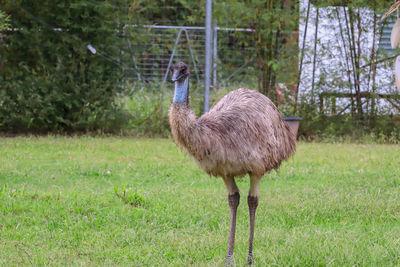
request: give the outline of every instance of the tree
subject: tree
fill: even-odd
[[[254,29],[254,35],[244,41],[244,45],[250,45],[255,46],[256,53],[247,60],[253,60],[258,72],[258,90],[269,97],[273,102],[278,103],[275,87],[276,83],[297,84],[298,47],[297,35],[299,19],[298,1],[290,0],[281,0],[277,1],[269,0],[252,0],[250,1],[219,1],[215,8],[214,14],[219,20],[219,25],[227,25],[227,27],[241,27]]]

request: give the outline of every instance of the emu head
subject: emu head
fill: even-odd
[[[189,69],[186,64],[182,62],[178,62],[171,67],[171,74],[172,72],[171,82],[177,82],[184,81],[186,77],[188,77],[190,73]]]

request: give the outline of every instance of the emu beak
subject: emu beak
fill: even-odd
[[[183,78],[187,77],[188,75],[188,73],[182,73],[178,71],[179,72],[174,72],[172,75],[171,79],[171,83],[175,82],[182,79]]]
[[[172,83],[178,81],[181,77],[180,73],[178,72],[173,72],[170,82]]]

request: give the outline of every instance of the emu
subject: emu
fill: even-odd
[[[261,179],[265,173],[278,168],[282,162],[294,153],[296,146],[296,138],[287,125],[282,119],[279,111],[269,98],[260,93],[253,90],[241,88],[231,92],[224,96],[220,101],[213,105],[210,111],[197,118],[189,104],[189,79],[190,71],[185,63],[180,62],[173,65],[171,69],[172,75],[172,80],[175,84],[175,90],[173,100],[169,112],[169,120],[174,141],[180,148],[194,159],[201,169],[210,175],[222,177],[228,192],[228,201],[230,208],[230,226],[226,265],[234,264],[233,257],[237,209],[239,204],[240,198],[239,190],[234,179],[249,174],[250,180],[250,188],[247,199],[249,210],[250,224],[249,247],[247,259],[248,266],[254,262],[252,253],[254,233],[255,215],[259,200],[260,191],[259,187]]]

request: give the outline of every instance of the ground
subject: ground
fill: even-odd
[[[92,138],[41,137],[37,138],[0,138],[0,265],[103,265],[154,266],[214,266],[224,262],[229,228],[229,211],[226,193],[222,180],[210,177],[200,171],[194,163],[180,152],[170,139]],[[254,256],[257,265],[299,265],[303,266],[332,265],[338,266],[369,265],[387,266],[400,264],[400,145],[328,144],[300,143],[295,156],[283,164],[280,170],[266,175],[261,184],[260,204],[257,211]],[[242,267],[246,259],[249,226],[247,203],[248,178],[242,178],[238,183],[243,195],[239,206],[235,253],[236,264]]]

